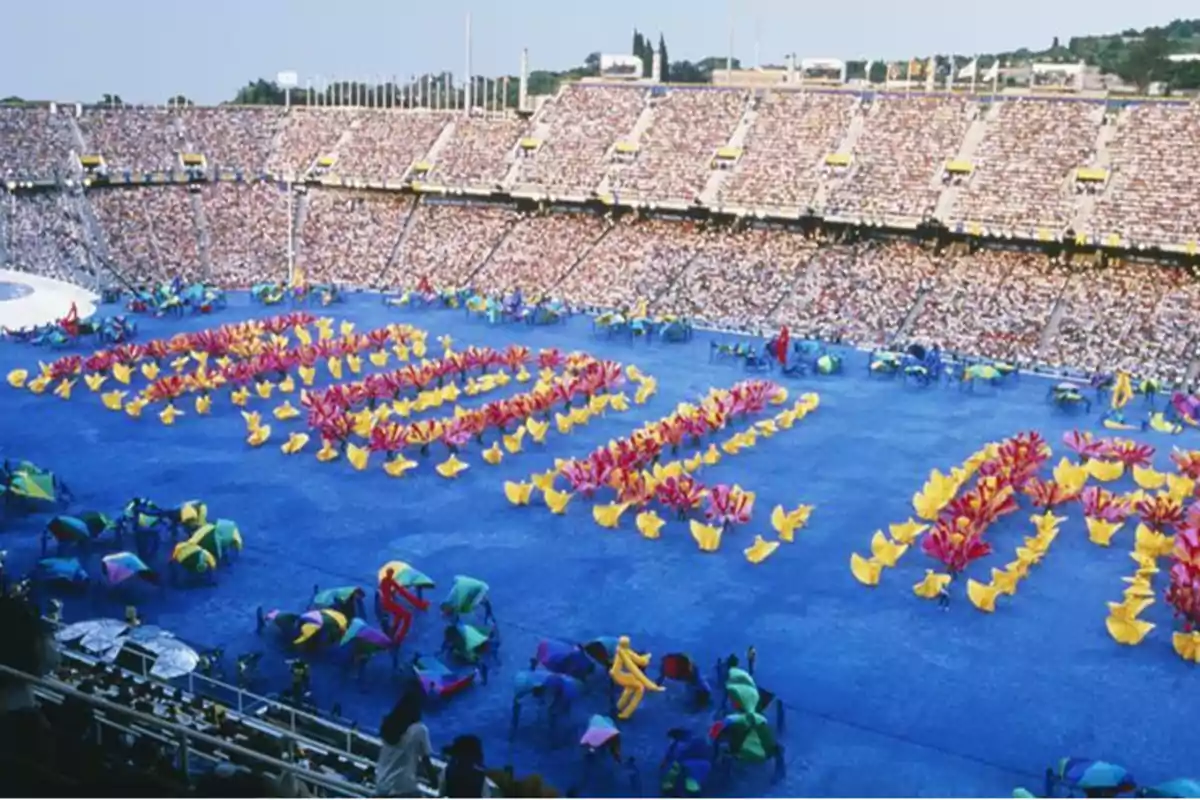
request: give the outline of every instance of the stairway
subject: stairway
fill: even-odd
[[[651,299],[651,308],[662,298],[668,296],[680,278],[688,272],[697,258],[704,253],[704,249],[702,245],[693,252],[682,266],[669,280],[655,297]]]
[[[11,204],[14,200],[10,197],[9,202],[3,202],[0,206],[0,268],[7,268],[9,265],[8,250],[10,225],[9,219]]]
[[[289,254],[287,279],[289,283],[295,278],[294,265],[301,263],[301,252],[302,246],[301,231],[306,220],[309,208],[309,197],[307,192],[296,192],[294,187],[288,187],[294,200],[290,222],[291,226],[289,233]]]
[[[585,247],[579,255],[565,271],[553,281],[547,290],[550,293],[565,281],[569,275],[585,261],[599,244],[606,238],[613,229],[617,227],[617,223],[609,222],[599,236]]]
[[[68,169],[68,174],[79,181],[83,176],[83,169],[78,156],[88,153],[89,147],[74,115],[66,115],[75,143],[76,150],[71,153]]]
[[[349,144],[353,136],[353,124],[341,132],[338,139],[330,150],[318,152],[313,162],[305,166],[297,180],[305,180],[312,174],[317,165],[317,161],[322,158],[328,157],[334,160],[332,172],[337,173],[337,154]],[[331,181],[330,185],[342,186],[338,179],[335,183]],[[344,176],[354,178],[364,178],[367,176]]]
[[[1200,349],[1200,341],[1193,339],[1189,349],[1196,353],[1187,366],[1184,379],[1184,383],[1185,387],[1192,385],[1200,373],[1200,352],[1196,352]]]
[[[700,195],[701,202],[710,207],[717,205],[723,184],[738,167],[736,162],[728,169],[713,169]],[[730,137],[726,147],[742,149],[749,132],[757,118],[758,112],[757,107],[753,100],[753,94],[747,98],[746,108],[738,124]]]
[[[596,193],[602,197],[611,193],[614,177],[622,173],[627,165],[613,162],[617,142],[627,142],[640,146],[641,138],[653,123],[655,116],[655,109],[651,101],[651,95],[648,91],[644,98],[644,105],[632,128],[628,134],[613,141],[604,157],[605,163],[609,165],[600,183],[596,188]]]
[[[278,154],[282,153],[283,147],[285,132],[292,123],[293,119],[292,115],[294,112],[289,110],[279,115],[276,121],[274,130],[265,165],[274,165]],[[290,169],[289,165],[284,165],[284,170]],[[282,175],[278,177],[290,178],[290,176]],[[264,166],[264,170],[270,167]]]
[[[73,195],[77,210],[78,216],[82,223],[85,234],[88,238],[89,250],[94,256],[98,256],[106,265],[111,264],[112,260],[108,245],[107,238],[97,218],[86,193],[81,191]]]
[[[837,153],[852,154],[865,127],[867,114],[872,113],[874,109],[866,113],[862,113],[861,104],[852,117],[845,133],[836,150]]]
[[[875,111],[876,106],[864,113],[860,102],[851,118],[844,135],[835,151],[836,154],[852,155],[865,128],[867,116]],[[840,178],[831,176],[821,178],[815,191],[811,203],[812,207],[817,210],[823,210],[826,204],[829,191]]]
[[[206,280],[210,279],[213,274],[211,255],[211,237],[202,200],[202,195],[198,192],[191,192],[190,199],[197,236],[197,240],[203,275]]]
[[[377,284],[382,284],[391,271],[401,253],[403,246],[416,223],[423,198],[417,196],[391,248],[388,256],[376,281]]]
[[[1076,277],[1072,275],[1064,282],[1046,325],[1042,331],[1039,339],[1037,360],[1044,363],[1049,346],[1056,336],[1066,310],[1068,291]]]
[[[507,238],[524,219],[519,217],[511,221],[503,233],[489,250],[487,254],[480,262],[470,273],[467,277],[466,283],[470,285],[478,273],[489,264],[500,247],[505,242]]]
[[[993,104],[987,112],[978,114],[971,123],[953,160],[959,161],[972,162],[975,154],[987,134],[990,122],[995,121],[999,112],[999,104]],[[944,222],[951,218],[963,186],[948,185],[942,188],[941,182],[941,173],[931,176],[931,185],[942,190],[935,208],[934,217]]]
[[[813,268],[816,258],[815,254],[807,259],[807,263],[801,265],[807,258],[802,255],[792,267],[795,277],[791,286],[781,293],[779,297],[763,317],[768,324],[778,324],[775,316],[789,296],[794,295],[803,280],[806,291],[809,284],[809,270]]]
[[[457,117],[450,116],[447,123],[443,126],[438,136],[428,151],[421,160],[431,165],[435,164],[440,153],[449,143],[453,139],[456,129]],[[410,178],[407,171],[404,179]]]
[[[1111,170],[1112,156],[1109,147],[1128,114],[1128,110],[1123,110],[1108,123],[1100,126],[1093,148],[1093,155],[1090,166],[1097,169]],[[1111,189],[1111,175],[1100,195],[1078,195],[1075,211],[1072,217],[1071,226],[1076,232],[1086,232],[1097,203],[1100,197],[1108,195]],[[1075,180],[1073,175],[1067,179],[1071,184]],[[1074,192],[1074,185],[1069,185],[1068,190]]]
[[[526,158],[521,147],[521,140],[527,138],[535,139],[544,143],[549,137],[551,132],[551,125],[545,120],[548,113],[557,106],[557,100],[566,87],[565,82],[559,92],[552,100],[542,103],[533,118],[528,132],[520,137],[509,154],[510,166],[502,181],[502,185],[505,190],[511,190],[517,183],[520,177],[521,168]]]
[[[917,319],[919,318],[925,307],[930,293],[929,289],[923,289],[919,291],[914,302],[901,322],[895,334],[897,340],[902,341],[907,337]]]

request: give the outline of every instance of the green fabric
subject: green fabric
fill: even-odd
[[[456,576],[454,584],[444,605],[448,610],[454,613],[464,614],[474,610],[477,605],[485,598],[489,588],[485,582],[466,576]]]
[[[465,653],[473,655],[482,647],[486,644],[489,638],[488,634],[475,627],[475,626],[463,623],[458,627],[462,640]]]

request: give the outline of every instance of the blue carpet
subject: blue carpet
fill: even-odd
[[[1159,627],[1140,648],[1120,648],[1104,632],[1105,601],[1118,599],[1131,568],[1129,531],[1107,552],[1088,543],[1076,508],[1042,565],[992,617],[980,614],[961,596],[945,614],[910,591],[929,563],[918,551],[907,554],[874,591],[855,583],[847,566],[851,551],[867,552],[872,531],[911,515],[909,501],[930,468],[954,465],[987,441],[1036,428],[1063,454],[1060,435],[1081,422],[1045,405],[1045,383],[1031,377],[1003,390],[970,395],[943,388],[922,391],[866,377],[862,356],[851,356],[846,375],[789,382],[792,392],[819,391],[821,408],[795,427],[706,472],[709,481],[735,481],[759,493],[756,519],[712,556],[699,553],[683,526],[673,522],[654,543],[637,536],[628,517],[618,532],[597,528],[586,503],[576,501],[564,517],[507,505],[500,487],[668,413],[676,403],[746,377],[738,367],[708,364],[706,333],[689,345],[636,345],[594,339],[582,318],[564,328],[490,327],[456,312],[386,310],[375,297],[359,296],[331,310],[364,330],[393,320],[410,322],[459,343],[574,348],[633,364],[659,379],[660,393],[645,406],[599,419],[570,437],[551,435],[548,445],[488,468],[471,448],[471,470],[457,483],[442,481],[428,465],[397,482],[375,467],[367,473],[279,453],[280,425],[271,444],[256,452],[244,445],[244,424],[225,399],[210,421],[186,416],[173,428],[108,412],[80,385],[72,402],[0,389],[0,456],[34,460],[58,472],[78,494],[75,508],[114,511],[137,493],[168,504],[195,497],[208,501],[212,514],[237,520],[248,544],[239,562],[220,572],[216,588],[151,592],[139,600],[143,617],[201,645],[223,645],[229,654],[265,648],[273,687],[283,686],[282,647],[254,636],[254,607],[302,608],[314,585],[372,584],[377,567],[391,558],[406,559],[439,581],[438,597],[459,572],[488,580],[504,637],[501,666],[488,687],[474,689],[430,714],[437,741],[468,730],[484,735],[489,761],[542,772],[553,785],[568,787],[580,772],[580,754],[570,740],[551,748],[541,728],[526,727],[508,744],[512,674],[525,665],[541,635],[578,639],[627,633],[640,650],[690,652],[705,666],[721,655],[757,647],[760,681],[789,705],[786,781],[771,787],[767,769],[739,771],[727,793],[740,795],[997,796],[1038,781],[1047,763],[1066,754],[1119,760],[1146,782],[1178,777],[1200,747],[1189,669],[1169,648],[1170,618],[1161,600],[1148,615]],[[396,692],[384,661],[370,665],[366,690],[357,689],[342,664],[332,657],[315,668],[314,685],[323,708],[339,701],[347,714],[374,728]],[[651,696],[624,729],[624,750],[652,774],[673,725],[704,729],[708,717],[686,714],[679,691]],[[815,503],[812,524],[765,563],[753,567],[740,554],[756,532],[769,533],[769,510],[776,504]],[[0,545],[9,550],[9,574],[20,574],[34,562],[46,515],[6,519]],[[275,312],[237,298],[218,316],[142,322],[142,339]],[[1024,513],[1007,518],[990,533],[998,552],[974,570],[1002,564],[1031,528]],[[124,601],[94,592],[67,604],[68,618],[118,613]],[[0,372],[54,357],[23,345],[0,348]],[[419,616],[410,646],[431,653],[441,639],[434,616]],[[1172,444],[1198,446],[1193,432],[1151,438],[1163,469]],[[588,793],[622,792],[602,779]]]
[[[0,302],[10,301],[20,299],[33,294],[34,290],[30,285],[6,281],[0,281]]]

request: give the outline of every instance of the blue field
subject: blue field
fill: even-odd
[[[748,377],[738,365],[708,363],[708,333],[683,346],[596,339],[582,317],[563,327],[492,327],[454,311],[399,311],[363,294],[319,313],[355,321],[360,332],[395,320],[426,328],[434,355],[437,335],[450,334],[456,343],[578,349],[636,366],[658,379],[659,392],[648,404],[607,416],[491,468],[469,447],[471,470],[454,483],[438,477],[429,461],[399,481],[377,467],[357,474],[343,461],[321,465],[310,453],[285,458],[279,424],[271,443],[257,451],[246,446],[244,423],[225,398],[207,421],[188,414],[173,427],[161,426],[150,408],[140,421],[110,412],[80,383],[71,402],[0,387],[0,456],[31,459],[63,476],[78,497],[74,509],[116,512],[135,494],[167,504],[201,497],[214,515],[237,520],[246,539],[245,553],[207,589],[150,591],[138,602],[142,616],[201,646],[223,646],[228,654],[264,648],[272,688],[284,686],[281,644],[254,636],[254,608],[304,608],[314,585],[372,584],[379,565],[399,557],[438,580],[438,598],[457,573],[488,580],[503,635],[500,667],[487,687],[472,689],[429,715],[436,742],[471,731],[483,735],[489,762],[541,773],[563,790],[580,776],[579,732],[552,748],[543,729],[528,724],[508,743],[513,672],[525,667],[540,636],[574,640],[628,633],[639,651],[689,653],[707,667],[720,655],[757,648],[759,683],[781,695],[788,708],[786,780],[771,786],[768,768],[740,771],[725,793],[738,795],[1000,796],[1018,785],[1035,786],[1048,763],[1067,754],[1118,760],[1146,784],[1187,774],[1200,745],[1192,670],[1170,650],[1171,617],[1161,599],[1147,616],[1160,625],[1139,648],[1120,647],[1105,632],[1106,601],[1118,599],[1133,566],[1128,529],[1108,551],[1089,544],[1076,506],[1045,560],[993,616],[979,613],[959,594],[946,614],[910,591],[931,561],[914,548],[873,590],[856,583],[847,567],[851,552],[868,553],[872,531],[911,516],[910,499],[932,468],[948,469],[986,443],[1029,429],[1040,431],[1062,457],[1062,432],[1098,420],[1066,415],[1045,403],[1046,383],[1031,376],[1000,390],[918,389],[867,377],[864,356],[853,354],[845,375],[785,381],[792,393],[819,392],[821,407],[794,427],[704,472],[706,482],[736,482],[759,493],[755,519],[713,554],[701,554],[682,524],[671,522],[658,542],[639,537],[628,514],[617,532],[596,526],[587,503],[577,500],[561,518],[539,505],[514,509],[504,498],[501,483],[547,469],[556,457],[578,456],[708,391]],[[647,792],[654,792],[668,727],[707,728],[708,716],[686,714],[679,690],[651,696],[623,730],[623,751],[641,763]],[[347,714],[373,729],[396,695],[385,658],[371,664],[361,691],[335,656],[314,670],[314,687],[323,708],[339,702]],[[772,506],[816,505],[810,525],[759,566],[741,555],[756,533],[769,535]],[[34,564],[47,514],[6,518],[0,532],[11,576]],[[275,313],[238,298],[217,315],[173,321],[140,320],[142,339]],[[1005,519],[988,536],[998,552],[971,569],[976,578],[1008,560],[1032,526],[1023,512]],[[86,599],[67,600],[67,618],[119,614],[125,601],[94,589]],[[419,616],[406,649],[437,650],[442,628],[433,613]],[[0,373],[56,356],[24,345],[0,346]],[[1165,470],[1171,445],[1199,446],[1191,431],[1179,437],[1135,435],[1157,447],[1156,466]],[[587,793],[620,793],[627,788],[600,775]],[[577,726],[605,704],[595,696],[576,709]]]

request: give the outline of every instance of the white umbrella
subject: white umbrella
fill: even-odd
[[[59,629],[54,636],[58,642],[71,642],[92,635],[100,635],[110,638],[118,637],[128,627],[126,623],[120,620],[108,618],[102,618],[77,622]]]

